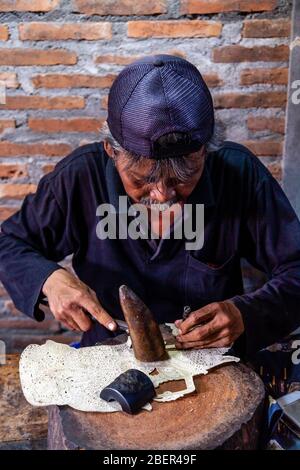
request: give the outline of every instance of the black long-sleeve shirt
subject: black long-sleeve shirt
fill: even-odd
[[[183,306],[188,305],[194,310],[214,301],[231,299],[240,310],[245,324],[245,332],[239,342],[248,356],[280,339],[300,325],[300,223],[280,186],[260,161],[246,147],[227,141],[220,150],[209,154],[201,178],[187,202],[204,204],[205,210],[204,246],[197,250],[185,250],[185,240],[165,239],[154,245],[139,239],[100,240],[95,231],[100,218],[96,214],[97,207],[104,202],[117,206],[118,196],[126,194],[116,169],[100,142],[80,147],[58,163],[53,171],[42,178],[35,193],[27,196],[18,212],[3,222],[0,237],[0,278],[18,309],[39,321],[43,320],[43,314],[39,307],[42,285],[50,274],[61,267],[58,262],[68,255],[73,253],[72,264],[77,276],[95,291],[102,305],[116,318],[123,318],[118,299],[118,289],[121,284],[127,284],[145,301],[159,322],[170,322],[182,317]],[[267,274],[269,280],[259,290],[244,295],[240,263],[240,258],[245,258],[253,265]],[[93,328],[83,335],[82,345],[92,344],[112,334],[95,322]]]

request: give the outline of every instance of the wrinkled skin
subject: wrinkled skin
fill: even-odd
[[[176,337],[176,347],[179,349],[193,349],[217,347],[230,347],[235,340],[244,332],[244,323],[239,309],[230,301],[223,301],[209,304],[193,312],[184,320],[179,320],[174,322],[181,333]]]
[[[42,292],[47,296],[50,309],[54,317],[70,330],[81,331],[88,331],[92,326],[92,321],[86,313],[88,313],[108,329],[114,330],[118,327],[110,315],[104,310],[97,298],[95,292],[71,273],[64,269],[58,269],[48,277],[42,288]]]

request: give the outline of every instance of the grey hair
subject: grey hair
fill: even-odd
[[[224,125],[221,121],[217,120],[215,122],[213,135],[206,145],[206,149],[207,153],[218,151],[223,145],[225,140],[225,134],[226,134]]]
[[[154,165],[146,179],[148,183],[156,182],[161,178],[167,175],[172,175],[183,183],[188,181],[195,172],[194,166],[190,164],[190,160],[188,156],[181,156],[179,157],[175,157],[165,158],[161,160],[154,160]],[[145,158],[144,156],[128,151],[121,146],[112,135],[108,126],[107,121],[105,121],[100,131],[99,136],[101,141],[107,141],[112,147],[115,153],[121,152],[128,160],[128,164],[124,167],[128,171],[133,165],[138,163]],[[205,146],[205,154],[216,151],[223,145],[224,139],[224,126],[219,122],[215,122],[214,132],[209,142]],[[114,155],[114,160],[116,161],[118,155]]]

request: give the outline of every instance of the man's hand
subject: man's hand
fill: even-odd
[[[43,294],[47,296],[50,310],[56,319],[62,323],[68,328],[72,330],[83,331],[88,331],[92,325],[92,321],[85,312],[90,313],[97,321],[110,330],[115,330],[117,326],[110,315],[106,312],[100,304],[94,291],[65,269],[60,269],[55,271],[48,277],[43,286],[42,290]]]
[[[177,320],[175,324],[179,330],[180,334],[176,337],[176,347],[179,349],[186,349],[193,348],[198,349],[202,348],[223,347],[228,347],[244,332],[244,323],[239,309],[230,301],[223,301],[209,304],[202,308],[193,312],[184,320]]]

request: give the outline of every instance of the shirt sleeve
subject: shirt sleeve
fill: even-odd
[[[38,304],[43,296],[41,290],[45,281],[52,272],[63,267],[57,263],[73,252],[72,246],[66,227],[66,216],[59,203],[59,197],[52,188],[51,178],[47,175],[40,180],[36,193],[27,195],[24,200],[20,210],[2,223],[0,237],[0,279],[18,309],[29,316],[39,321],[44,320],[44,315]]]
[[[235,297],[231,299],[241,312],[244,321],[245,329],[242,342],[238,340],[239,345],[243,344],[243,349],[246,357],[251,357],[261,349],[270,345],[283,338],[297,328],[300,324],[300,223],[292,207],[280,186],[270,173],[265,173],[264,177],[257,188],[253,203],[244,221],[241,236],[241,255],[247,259],[250,263],[268,275],[268,281],[259,289],[251,293]]]

